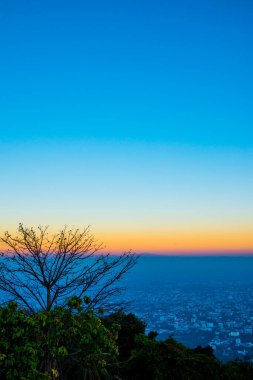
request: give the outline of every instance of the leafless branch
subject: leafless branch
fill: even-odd
[[[1,242],[8,248],[1,252],[0,265],[0,290],[4,297],[1,301],[15,300],[32,313],[39,309],[48,311],[58,304],[65,304],[68,298],[74,295],[80,297],[87,295],[91,301],[87,308],[104,305],[111,309],[112,304],[109,300],[123,289],[117,285],[119,281],[135,264],[138,257],[130,251],[118,256],[114,256],[101,252],[104,247],[101,243],[97,242],[91,233],[89,226],[81,230],[64,228],[57,233],[50,235],[48,227],[29,228],[20,223],[17,236],[12,236],[7,230],[1,238]]]

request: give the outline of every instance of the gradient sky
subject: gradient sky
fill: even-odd
[[[0,0],[0,151],[1,173],[0,200],[0,230],[14,230],[20,221],[28,225],[49,224],[55,229],[65,224],[78,227],[91,224],[93,233],[112,251],[132,249],[141,252],[253,252],[253,5],[252,1],[132,1],[14,1]]]

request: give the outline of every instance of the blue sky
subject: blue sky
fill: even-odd
[[[119,231],[118,246],[121,237],[142,249],[136,235],[143,236],[156,228],[163,231],[163,237],[182,233],[182,247],[187,250],[186,230],[194,226],[197,240],[201,225],[205,227],[205,234],[211,233],[210,241],[226,230],[228,237],[234,231],[244,231],[240,238],[248,241],[247,249],[253,248],[252,232],[253,111],[253,41],[253,6],[251,1],[119,1],[60,1],[2,1],[0,5],[0,34],[1,44],[0,77],[0,153],[3,183],[8,185],[1,188],[2,218],[1,229],[11,228],[19,222],[57,224],[93,224],[103,238]],[[165,238],[164,250],[172,248]],[[149,248],[155,249],[155,240]]]

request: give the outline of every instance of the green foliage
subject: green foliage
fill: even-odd
[[[86,297],[82,300],[76,297],[72,297],[66,307],[56,307],[50,311],[29,314],[15,303],[10,303],[5,307],[0,308],[0,380],[7,380],[94,380],[111,379],[134,380],[253,380],[253,366],[251,362],[232,361],[224,365],[216,359],[211,348],[198,346],[194,349],[190,349],[170,338],[164,341],[157,341],[154,331],[145,336],[145,323],[139,319],[134,314],[114,313],[101,319],[94,315],[93,311],[85,311],[85,306],[90,300]]]
[[[156,340],[157,332],[151,332],[145,336],[145,323],[132,314],[116,313],[102,319],[106,326],[110,326],[116,322],[120,327],[118,343],[119,347],[119,378],[126,380],[230,380],[253,380],[253,369],[252,364],[238,361],[229,363],[225,365],[215,358],[213,351],[210,346],[204,347],[199,346],[194,349],[190,349],[171,338],[164,341],[160,341]]]
[[[0,377],[7,380],[24,379],[30,380],[35,379],[55,379],[60,378],[64,379],[75,374],[74,379],[98,379],[106,376],[108,364],[116,361],[118,351],[115,342],[117,335],[117,329],[108,330],[91,311],[85,312],[80,299],[73,297],[69,302],[67,307],[56,307],[50,311],[29,315],[23,310],[17,307],[17,304],[11,303],[6,307],[0,309],[0,330],[1,334],[0,347]]]
[[[238,361],[234,360],[236,361],[231,361],[222,366],[222,380],[252,380],[253,378],[253,364],[249,362]]]
[[[112,328],[110,331],[102,324],[100,319],[94,315],[92,310],[85,312],[82,305],[78,299],[72,299],[69,304],[69,308],[57,307],[50,315],[51,320],[49,323],[51,330],[49,336],[50,340],[45,342],[45,347],[49,347],[50,357],[56,359],[62,372],[68,375],[75,373],[75,379],[82,379],[87,377],[92,378],[100,378],[101,375],[106,376],[107,370],[107,365],[112,362],[115,362],[118,352],[115,342],[117,338],[117,330]]]
[[[8,380],[21,379],[44,379],[48,377],[38,371],[40,360],[42,355],[42,351],[37,342],[36,337],[38,334],[38,326],[34,317],[26,314],[24,310],[18,307],[16,303],[10,303],[4,308],[0,308],[0,333],[1,337],[0,342],[0,373],[2,377]]]
[[[121,361],[125,360],[129,357],[131,352],[135,347],[135,341],[136,337],[140,334],[144,334],[146,325],[143,321],[138,318],[132,313],[126,314],[122,312],[117,312],[119,313],[114,313],[104,318],[103,317],[103,321],[104,325],[110,329],[116,325],[119,327],[118,338],[117,342],[119,349],[119,360]]]
[[[136,342],[137,346],[132,352],[131,356],[125,366],[124,373],[125,379],[140,379],[144,378],[148,380],[161,380],[165,379],[172,380],[206,380],[207,372],[209,375],[209,379],[215,380],[219,378],[220,363],[214,357],[203,354],[199,354],[177,342],[171,338],[165,341],[160,342],[143,334],[142,334],[137,337]]]

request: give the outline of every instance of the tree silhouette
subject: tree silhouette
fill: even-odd
[[[129,251],[117,256],[101,253],[103,246],[95,240],[88,227],[82,230],[65,228],[54,234],[49,234],[48,227],[29,228],[19,223],[17,236],[12,236],[8,231],[0,238],[5,247],[1,252],[0,269],[0,289],[3,293],[5,302],[16,301],[22,306],[33,312],[40,310],[49,311],[56,305],[66,305],[67,300],[74,295],[80,298],[88,296],[90,301],[87,305],[87,309],[94,309],[98,305],[106,310],[111,310],[119,306],[114,296],[114,301],[110,301],[111,297],[120,293],[122,289],[117,283],[124,275],[130,269],[136,264],[137,256]]]

